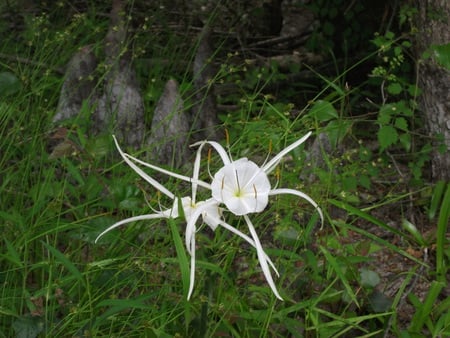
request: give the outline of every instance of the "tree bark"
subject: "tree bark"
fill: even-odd
[[[431,57],[418,63],[419,79],[419,86],[423,92],[420,98],[420,105],[425,117],[429,135],[434,139],[432,159],[432,175],[434,180],[444,180],[449,181],[450,177],[450,158],[449,154],[450,146],[450,72],[438,64],[435,59]],[[417,58],[420,59],[423,53],[432,45],[437,45],[449,43],[450,37],[449,17],[450,13],[450,1],[446,0],[418,0],[419,15],[417,25],[420,31],[417,36],[416,47]]]

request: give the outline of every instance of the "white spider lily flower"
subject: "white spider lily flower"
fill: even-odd
[[[246,158],[242,158],[234,161],[227,155],[225,150],[217,143],[209,142],[218,152],[224,162],[224,166],[215,174],[211,184],[212,196],[219,202],[225,204],[228,210],[237,215],[245,215],[251,213],[258,213],[264,210],[267,206],[270,195],[283,194],[292,194],[303,198],[313,205],[318,212],[323,223],[323,216],[322,212],[316,203],[307,195],[297,190],[291,189],[271,189],[271,187],[268,175],[276,166],[280,161],[283,156],[303,143],[312,134],[309,131],[306,135],[284,149],[268,162],[261,167]]]
[[[128,218],[115,223],[99,234],[95,240],[96,243],[104,234],[122,225],[138,221],[156,219],[178,218],[180,215],[179,208],[180,202],[183,209],[183,213],[187,224],[186,229],[186,246],[191,258],[190,282],[187,299],[189,300],[193,291],[195,279],[195,237],[196,229],[195,225],[201,216],[204,223],[206,224],[214,231],[219,225],[242,238],[254,247],[257,248],[260,244],[229,224],[222,220],[222,210],[219,206],[219,202],[212,198],[205,201],[196,202],[196,196],[198,185],[210,189],[211,188],[209,184],[198,179],[200,167],[200,152],[198,152],[194,164],[193,177],[187,177],[153,165],[140,160],[122,151],[115,137],[113,136],[115,144],[121,156],[128,165],[140,176],[158,190],[174,201],[172,208],[163,211],[159,211],[152,214],[141,215]],[[137,166],[134,162],[138,163],[144,166],[168,175],[191,183],[192,187],[192,197],[185,197],[179,198]],[[264,252],[261,257],[267,267],[268,263],[278,276],[279,274],[273,263]]]
[[[212,194],[213,198],[220,202],[225,204],[229,211],[239,216],[254,212],[260,212],[264,210],[268,203],[268,198],[271,188],[270,182],[266,173],[253,162],[245,158],[228,163],[215,174],[211,186]]]
[[[322,211],[312,198],[300,191],[286,188],[272,189],[268,175],[276,166],[285,155],[303,143],[312,134],[309,131],[307,134],[284,149],[269,161],[261,167],[246,158],[242,158],[234,161],[228,155],[226,151],[220,144],[210,141],[205,141],[196,143],[199,147],[197,154],[201,153],[202,147],[206,144],[211,145],[218,153],[222,160],[224,165],[214,176],[211,185],[212,197],[219,203],[223,203],[229,211],[238,216],[243,216],[246,222],[254,242],[261,268],[268,283],[276,297],[282,300],[277,290],[268,266],[266,255],[259,240],[258,236],[248,214],[262,212],[266,207],[270,196],[274,195],[287,194],[295,195],[304,199],[314,206],[320,216],[322,224],[324,219]],[[187,229],[196,225],[188,222]]]

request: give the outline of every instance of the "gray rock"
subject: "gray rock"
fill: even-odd
[[[170,165],[175,167],[179,167],[188,159],[189,151],[189,145],[190,127],[191,123],[189,115],[184,111],[184,104],[179,92],[176,80],[170,80],[166,83],[164,91],[158,102],[154,112],[151,129],[151,133],[146,143],[152,150],[148,157],[156,163]]]

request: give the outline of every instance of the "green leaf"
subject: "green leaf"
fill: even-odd
[[[22,269],[24,267],[23,260],[12,243],[10,242],[5,238],[4,240],[6,244],[7,252],[7,253],[0,256],[3,258],[5,258]]]
[[[447,184],[445,193],[443,197],[439,214],[438,221],[436,240],[436,268],[437,276],[438,280],[445,281],[447,270],[448,272],[448,263],[446,261],[444,253],[446,249],[446,240],[448,231],[450,215],[450,208],[447,207],[450,205],[450,184]]]
[[[340,265],[338,261],[325,247],[321,246],[320,245],[320,250],[321,250],[330,266],[335,272],[344,287],[348,294],[348,295],[353,302],[358,306],[358,301],[356,295],[353,291],[353,288],[351,287],[349,282],[344,272],[345,268]]]
[[[183,288],[185,296],[187,297],[190,283],[190,272],[189,268],[190,268],[189,260],[186,253],[180,234],[179,234],[177,225],[174,219],[170,218],[169,217],[168,221],[174,242],[177,255],[181,272]],[[180,210],[183,210],[181,204],[180,206]]]
[[[426,246],[426,242],[423,237],[422,235],[415,225],[410,222],[406,219],[404,219],[403,218],[402,223],[403,228],[407,230],[414,238],[419,245]]]
[[[70,274],[78,280],[81,284],[85,286],[86,284],[85,280],[82,274],[78,268],[61,252],[60,251],[49,244],[42,242],[42,243],[47,249],[55,258],[60,263],[65,267]]]
[[[381,151],[383,151],[390,146],[398,142],[398,134],[396,130],[393,126],[389,125],[385,125],[387,126],[382,126],[379,130],[377,136],[378,136],[378,140],[381,148]]]
[[[375,291],[369,296],[369,300],[372,307],[375,312],[380,313],[389,311],[392,305],[392,300],[389,298],[384,294],[377,290],[373,290]]]
[[[360,282],[362,286],[369,287],[376,287],[380,282],[380,278],[378,274],[374,271],[370,270],[366,268],[361,268],[360,271]]]
[[[411,149],[411,134],[407,133],[406,133],[399,135],[399,140],[400,142],[407,152],[409,152]]]
[[[408,117],[412,117],[414,114],[412,110],[411,111],[411,107],[407,102],[403,101],[396,102],[393,106],[394,113],[397,115],[401,114]]]
[[[400,84],[398,83],[392,83],[388,85],[386,89],[389,94],[396,95],[400,94],[402,92],[402,88]]]
[[[363,188],[370,189],[371,187],[371,182],[370,178],[366,175],[360,175],[359,178],[358,182],[360,186],[365,187]]]
[[[0,75],[0,97],[5,97],[13,94],[21,90],[21,83],[20,81],[13,73],[9,72],[1,72]]]
[[[430,317],[431,313],[441,291],[446,284],[445,282],[433,281],[430,286],[428,290],[429,290],[427,295],[424,301],[417,307],[415,312],[412,318],[410,328],[409,328],[411,332],[421,332],[422,329],[426,322]]]
[[[325,129],[328,136],[333,147],[336,147],[344,138],[349,132],[352,126],[352,122],[351,121],[347,121],[343,119],[337,119],[332,121],[331,121],[327,124],[326,129]]]
[[[12,325],[14,330],[16,333],[16,338],[33,338],[38,336],[44,329],[44,320],[40,317],[23,316],[14,321]]]
[[[445,192],[446,185],[445,181],[438,181],[434,187],[431,199],[430,206],[428,212],[428,216],[430,220],[434,219],[438,210],[439,210],[440,203],[443,196],[444,190]]]
[[[386,104],[381,107],[377,118],[377,122],[383,125],[385,125],[389,124],[393,115],[395,115],[395,106],[392,104]]]
[[[142,200],[141,198],[133,197],[129,197],[131,198],[127,198],[119,202],[119,205],[120,209],[133,211],[137,211],[142,210]]]
[[[401,117],[399,117],[395,119],[395,124],[394,124],[396,128],[407,132],[408,130],[408,124],[405,118]]]
[[[338,114],[336,110],[330,102],[323,100],[317,100],[313,105],[309,113],[309,114],[315,118],[320,122],[323,122],[338,118]]]
[[[450,43],[446,43],[448,44],[438,45],[434,45],[431,47],[434,52],[434,56],[437,62],[442,66],[448,70],[450,70]]]
[[[294,227],[290,226],[284,226],[280,227],[277,227],[275,230],[274,236],[276,240],[280,241],[285,244],[292,244],[297,242],[299,238],[301,238],[302,233]]]

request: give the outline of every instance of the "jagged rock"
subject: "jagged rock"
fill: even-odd
[[[104,49],[106,58],[105,63],[110,69],[105,81],[103,95],[99,98],[97,107],[93,118],[95,122],[94,128],[97,133],[112,130],[116,135],[120,142],[137,148],[142,146],[145,131],[144,110],[144,105],[137,81],[135,72],[131,64],[131,57],[126,53],[122,52],[127,49],[125,44],[127,32],[125,24],[122,15],[124,3],[119,0],[114,0],[112,9],[110,14],[111,20],[109,30],[105,39],[105,45]]]
[[[60,94],[59,101],[57,107],[56,113],[53,119],[55,123],[75,117],[79,114],[84,101],[87,101],[91,103],[95,100],[95,95],[94,91],[95,85],[95,80],[93,76],[95,70],[97,66],[97,62],[91,46],[85,46],[78,51],[72,58],[68,64],[65,74],[65,79]]]
[[[139,148],[143,144],[145,130],[144,117],[144,105],[136,79],[134,71],[126,60],[122,60],[120,68],[114,70],[109,74],[104,87],[103,95],[99,98],[97,108],[94,114],[94,129],[96,133],[112,130],[120,141],[135,148]]]
[[[164,91],[157,104],[152,121],[151,132],[150,136],[146,142],[153,151],[149,155],[150,159],[160,164],[165,164],[177,167],[181,166],[188,159],[189,151],[190,119],[188,114],[184,111],[184,104],[179,92],[176,80],[170,80],[166,83]]]
[[[56,114],[52,122],[58,122],[72,118],[79,115],[84,102],[95,109],[90,117],[89,134],[94,135],[106,132],[115,133],[121,143],[137,148],[143,145],[145,128],[144,119],[144,106],[134,70],[131,65],[131,58],[125,53],[126,29],[121,14],[123,7],[123,2],[119,0],[114,0],[111,12],[111,21],[109,30],[105,40],[105,63],[109,69],[103,88],[103,92],[95,92],[97,82],[93,75],[97,65],[97,60],[90,46],[84,47],[72,57],[67,67],[66,78],[62,87]]]
[[[319,168],[325,170],[326,168],[326,163],[324,159],[324,154],[331,154],[333,147],[330,139],[327,133],[322,132],[317,135],[309,149],[309,152],[306,158],[306,163],[310,164],[310,168]],[[300,177],[310,183],[314,182],[317,178],[313,169],[308,176],[302,174]]]

